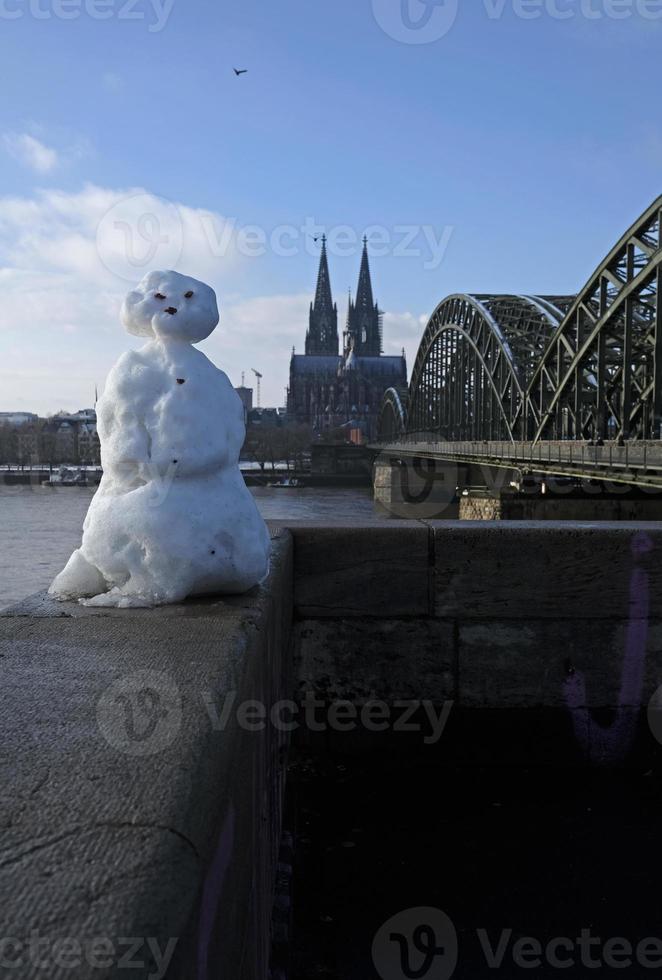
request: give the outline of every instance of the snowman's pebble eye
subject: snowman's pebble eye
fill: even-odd
[[[178,385],[182,385],[185,383],[185,379],[181,379],[179,378],[177,379],[176,380]]]
[[[166,298],[163,294],[159,293],[156,293],[154,298],[158,299],[159,300],[165,300]]]
[[[185,298],[189,299],[193,297],[194,294],[193,291],[189,291],[185,294]]]

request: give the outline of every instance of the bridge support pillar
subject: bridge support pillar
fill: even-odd
[[[376,505],[395,518],[414,519],[457,519],[459,515],[459,501],[456,488],[464,483],[464,468],[452,462],[417,457],[403,458],[380,456],[373,465],[373,492]]]
[[[531,486],[531,492],[517,492],[507,491],[492,493],[488,491],[472,491],[460,497],[459,520],[546,521],[662,521],[662,495],[658,493],[647,494],[624,487],[621,495],[605,492],[598,483],[585,487],[570,488],[566,494],[536,492],[535,484]]]

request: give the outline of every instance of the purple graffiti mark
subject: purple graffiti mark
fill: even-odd
[[[212,940],[225,879],[232,857],[234,845],[235,817],[234,808],[231,803],[220,837],[218,845],[204,884],[199,920],[198,931],[197,976],[199,980],[209,980],[209,951]]]
[[[646,533],[639,533],[632,539],[632,553],[635,563],[630,582],[629,615],[618,705],[612,726],[602,727],[592,718],[587,705],[585,676],[575,670],[570,660],[566,661],[566,677],[564,683],[564,693],[567,706],[571,711],[576,738],[584,747],[590,761],[603,765],[624,761],[634,742],[637,720],[641,709],[647,648],[649,612],[649,578],[647,570],[637,563],[654,549],[653,541]]]

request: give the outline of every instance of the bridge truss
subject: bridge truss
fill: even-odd
[[[577,296],[451,295],[432,314],[421,341],[408,393],[388,390],[382,406],[380,439],[387,440],[406,434],[429,433],[445,441],[517,441],[609,439],[661,439],[662,418],[662,200],[660,196],[624,235]]]

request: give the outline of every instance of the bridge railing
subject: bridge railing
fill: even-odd
[[[638,482],[638,477],[649,476],[656,482],[662,479],[662,442],[645,441],[627,442],[623,445],[613,442],[596,445],[575,441],[512,442],[508,441],[446,441],[437,439],[429,433],[412,433],[380,445],[380,451],[406,451],[409,456],[414,451],[423,456],[428,455],[472,461],[490,461],[497,465],[508,463],[519,469],[548,470],[560,467],[571,475],[573,471],[578,474],[594,472],[601,475],[607,473],[620,478],[631,474],[633,484]]]

